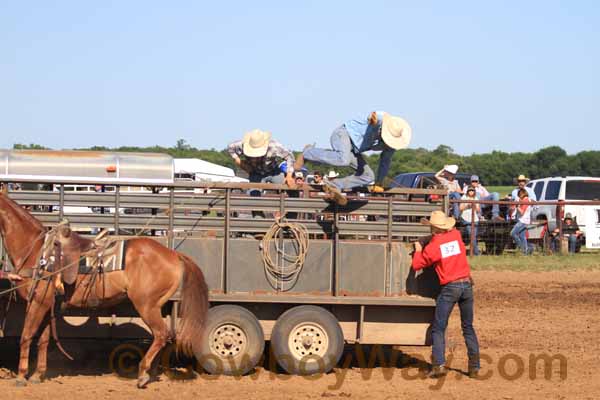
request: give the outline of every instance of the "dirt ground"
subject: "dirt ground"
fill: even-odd
[[[69,367],[69,363],[58,358],[50,360],[51,379],[43,384],[18,389],[10,376],[15,366],[0,371],[0,397],[4,399],[149,399],[206,399],[256,398],[265,399],[366,398],[389,399],[401,398],[480,399],[524,399],[533,398],[556,399],[596,399],[600,393],[600,342],[598,338],[600,331],[600,271],[556,272],[486,272],[475,272],[476,326],[483,356],[481,380],[472,380],[463,375],[466,365],[466,353],[460,330],[458,311],[454,311],[449,327],[448,342],[448,357],[454,370],[442,381],[433,381],[422,376],[425,368],[430,357],[429,348],[403,348],[395,368],[358,368],[353,361],[350,368],[339,368],[333,373],[315,378],[296,377],[273,373],[260,367],[255,374],[239,378],[201,375],[187,380],[172,379],[163,374],[145,390],[136,390],[134,381],[112,375],[105,362],[94,362],[83,367]],[[538,360],[537,367],[531,358],[542,355],[557,356],[552,368],[546,368],[550,376],[544,377],[543,360]],[[341,361],[348,361],[356,355],[351,348]]]

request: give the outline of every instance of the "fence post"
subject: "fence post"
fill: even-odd
[[[563,217],[562,219],[563,212],[563,208],[564,206],[562,201],[557,202],[556,211],[556,226],[557,226],[559,230],[558,237],[558,250],[559,254],[563,254]]]
[[[470,245],[470,256],[474,256],[474,252],[475,232],[475,203],[471,203],[471,224]]]

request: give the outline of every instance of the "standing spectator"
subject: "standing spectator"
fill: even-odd
[[[463,192],[458,181],[455,178],[455,176],[458,171],[458,165],[445,165],[444,168],[436,173],[435,176],[439,183],[443,185],[446,190],[448,190],[449,198],[451,200],[458,200],[462,198]],[[455,219],[459,219],[460,215],[459,204],[454,202],[452,205],[452,214]]]
[[[518,186],[512,191],[511,196],[511,201],[519,201],[518,193],[520,189],[524,189],[527,191],[528,195],[530,201],[537,201],[537,197],[535,193],[532,188],[526,186],[529,180],[530,179],[521,174],[517,178],[517,182]],[[511,218],[514,220],[517,216],[516,209],[516,205],[511,205],[510,210]]]
[[[305,183],[305,173],[303,170],[299,170],[294,172],[294,177],[296,186],[300,187],[301,186]]]
[[[332,183],[337,179],[339,175],[340,174],[333,170],[330,170],[325,178],[325,181],[328,182]]]
[[[318,185],[322,185],[323,183],[323,176],[321,172],[319,171],[314,171],[313,174],[313,184]]]
[[[473,325],[474,313],[474,300],[470,268],[466,254],[466,250],[459,231],[454,228],[455,224],[454,218],[448,217],[441,211],[433,211],[429,220],[421,220],[425,224],[430,225],[432,237],[429,243],[423,247],[418,241],[414,243],[415,249],[412,261],[412,269],[416,271],[429,266],[433,266],[439,278],[441,290],[437,298],[434,318],[431,326],[432,348],[432,370],[429,375],[432,378],[440,378],[447,374],[447,368],[445,364],[445,335],[450,315],[456,303],[460,310],[461,325],[463,335],[467,348],[469,377],[477,378],[480,367],[480,357],[478,339]]]
[[[576,251],[578,238],[582,235],[582,231],[580,231],[578,224],[573,219],[571,213],[566,213],[563,223],[562,229],[563,231],[563,237],[567,238],[568,242],[568,249],[569,253],[575,253]],[[553,238],[552,241],[552,245],[553,251],[558,251],[560,247],[560,231],[558,227],[552,233]]]
[[[304,168],[294,171],[294,182],[297,188],[301,190],[305,182],[306,174],[307,170]],[[304,213],[288,212],[286,216],[289,219],[304,219]],[[291,198],[296,198],[303,197],[304,194],[299,190],[296,190],[288,192],[288,196]]]
[[[479,215],[481,211],[480,204],[466,203],[460,203],[461,218],[461,222],[465,225],[473,246],[473,254],[477,256],[480,255],[480,251],[478,247],[477,239],[478,231]],[[468,200],[475,201],[479,200],[475,187],[470,186],[466,189],[466,193],[463,195],[462,200]],[[475,209],[474,218],[474,230],[472,230],[472,220],[473,214],[472,209]]]
[[[530,248],[527,239],[526,234],[528,226],[531,222],[531,206],[528,204],[530,199],[529,198],[527,190],[523,188],[518,191],[519,200],[520,204],[516,207],[517,222],[511,231],[511,236],[514,240],[517,246],[524,254],[528,254],[532,253],[533,247]]]
[[[500,197],[499,198],[499,193],[495,192],[490,193],[484,186],[480,184],[479,176],[475,175],[471,175],[471,186],[475,188],[478,198],[483,201],[491,201],[498,202]],[[498,221],[504,221],[499,215],[499,203],[495,203],[491,205],[489,204],[481,204],[481,210],[491,207],[492,211],[492,219]]]

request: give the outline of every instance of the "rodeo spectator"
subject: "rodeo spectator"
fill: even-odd
[[[316,171],[313,172],[313,184],[318,185],[322,185],[323,183],[323,176],[321,172],[316,170]]]
[[[478,247],[477,238],[478,231],[479,215],[481,211],[480,204],[466,203],[460,203],[461,221],[466,227],[470,240],[472,237],[473,249],[473,255],[480,255],[480,251]],[[479,200],[479,198],[475,187],[469,186],[466,190],[465,196],[464,194],[461,200],[469,200],[474,201]],[[472,232],[472,220],[473,214],[472,209],[475,208],[474,219],[474,229]]]
[[[435,176],[439,183],[444,186],[444,188],[448,190],[449,198],[451,200],[459,200],[463,194],[463,192],[458,181],[455,178],[455,176],[458,171],[458,165],[445,165],[444,168],[436,173]],[[456,220],[460,217],[459,203],[452,203],[452,214]]]
[[[305,175],[305,170],[297,170],[299,171],[295,171],[294,174],[295,183],[297,186],[301,186],[305,183],[306,173]]]
[[[470,186],[474,187],[476,191],[479,200],[486,201],[491,201],[498,202],[500,197],[499,198],[499,193],[495,192],[490,193],[484,186],[480,184],[480,181],[478,175],[471,175],[471,182]],[[481,210],[491,207],[492,215],[492,220],[503,221],[503,220],[499,215],[499,203],[495,203],[491,205],[489,204],[481,204]]]
[[[568,249],[569,253],[576,253],[577,242],[578,238],[582,235],[582,231],[580,231],[578,224],[573,219],[571,213],[566,213],[563,223],[562,229],[563,231],[563,237],[567,238],[568,242]],[[552,247],[553,251],[558,251],[560,247],[560,229],[556,228],[552,233]]]
[[[332,183],[339,177],[339,173],[338,173],[334,170],[330,170],[326,176],[325,177],[325,181],[328,182]]]
[[[432,348],[432,363],[433,367],[429,375],[432,378],[439,378],[447,374],[447,369],[445,365],[445,333],[450,315],[454,306],[458,304],[460,312],[462,331],[467,348],[468,360],[468,375],[473,378],[477,378],[480,367],[480,357],[478,340],[473,325],[474,307],[472,283],[469,264],[466,255],[466,250],[459,231],[455,229],[455,219],[447,216],[441,211],[433,211],[429,220],[420,221],[430,226],[432,235],[430,242],[424,247],[418,242],[414,243],[415,249],[412,261],[412,268],[416,271],[429,266],[434,266],[441,285],[441,291],[437,298],[434,318],[431,326]]]
[[[517,222],[511,231],[511,236],[514,240],[518,248],[525,254],[532,254],[533,248],[528,245],[526,234],[528,226],[531,222],[531,206],[527,203],[530,201],[527,190],[523,188],[518,190],[519,202],[525,204],[519,204],[516,208],[516,212]]]
[[[517,182],[518,186],[512,191],[511,196],[511,200],[516,202],[520,200],[518,195],[519,189],[524,189],[527,191],[528,195],[530,201],[537,201],[536,195],[532,188],[526,186],[529,180],[526,176],[522,174],[517,177]],[[511,217],[513,220],[517,218],[516,212],[516,208],[515,204],[510,206]]]

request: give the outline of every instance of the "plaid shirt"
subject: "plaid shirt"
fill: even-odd
[[[270,140],[268,146],[266,155],[262,157],[246,157],[246,162],[253,166],[253,173],[262,174],[272,174],[279,170],[280,161],[286,161],[287,169],[288,172],[293,172],[293,167],[295,160],[293,153],[286,148],[280,143],[274,140]],[[239,140],[229,144],[227,151],[234,158],[243,156],[243,141]]]

